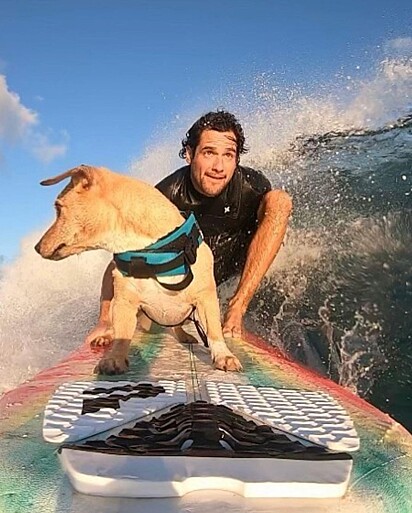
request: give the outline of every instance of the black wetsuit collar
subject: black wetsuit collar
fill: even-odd
[[[191,177],[190,166],[186,166],[185,173],[186,173],[187,197],[193,206],[201,205],[203,214],[209,214],[218,217],[237,217],[239,211],[241,196],[240,192],[241,188],[241,178],[238,167],[236,168],[233,176],[227,185],[219,195],[211,197],[201,194],[194,186]]]

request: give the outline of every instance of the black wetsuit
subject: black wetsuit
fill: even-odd
[[[242,271],[246,258],[247,250],[257,226],[257,211],[263,195],[271,189],[270,181],[260,172],[247,167],[238,166],[230,182],[217,197],[208,197],[201,194],[194,188],[190,176],[190,166],[185,166],[162,180],[156,187],[182,211],[193,211],[204,235],[206,243],[210,246],[214,256],[214,272],[217,285]]]

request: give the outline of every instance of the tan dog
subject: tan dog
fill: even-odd
[[[54,185],[67,178],[71,178],[71,182],[58,196],[55,203],[57,217],[54,223],[34,248],[43,258],[58,260],[92,249],[104,249],[112,253],[117,253],[145,248],[184,223],[184,219],[177,208],[160,192],[150,185],[136,179],[115,173],[103,168],[96,168],[82,165],[53,178],[43,181],[41,185]],[[195,307],[201,324],[207,336],[215,368],[223,370],[241,370],[241,364],[229,350],[224,341],[220,320],[220,313],[213,271],[213,254],[204,241],[198,248],[196,262],[191,266],[193,280],[188,287],[180,291],[165,290],[154,278],[142,278],[126,277],[117,269],[113,270],[114,286],[114,295],[112,307],[114,338],[112,347],[96,366],[96,372],[103,374],[117,374],[125,372],[128,367],[128,349],[136,328],[137,318],[144,311],[152,319],[162,325],[180,325]],[[179,327],[173,330],[180,341],[185,342],[193,338]],[[170,276],[163,280],[170,282],[179,281],[179,277]]]

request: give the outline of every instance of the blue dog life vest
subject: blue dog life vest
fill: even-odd
[[[176,291],[184,290],[192,281],[193,277],[191,267],[196,261],[198,248],[203,240],[203,236],[195,217],[191,212],[182,225],[149,246],[140,250],[128,251],[114,254],[114,260],[117,267],[123,275],[138,278],[155,278],[165,289]],[[183,280],[176,284],[164,283],[158,280],[158,277],[174,276],[183,275]],[[181,214],[186,217],[186,213]]]

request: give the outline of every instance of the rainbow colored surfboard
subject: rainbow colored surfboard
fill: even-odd
[[[92,373],[96,363],[101,356],[101,351],[84,346],[55,366],[43,372],[0,398],[0,513],[86,513],[176,512],[181,511],[204,512],[242,511],[247,512],[269,511],[274,512],[287,511],[311,513],[333,512],[408,513],[412,512],[412,435],[392,419],[349,391],[289,360],[281,353],[250,333],[241,341],[232,341],[228,344],[242,362],[244,372],[235,374],[216,371],[211,365],[208,350],[201,345],[181,345],[165,332],[161,330],[133,341],[130,360],[131,366],[127,374],[115,377],[97,377]],[[241,390],[284,390],[308,394],[315,393],[326,394],[348,413],[359,438],[359,448],[349,455],[353,464],[345,495],[336,498],[282,497],[246,497],[232,490],[211,489],[194,491],[179,496],[158,498],[126,498],[119,496],[96,496],[76,491],[61,463],[59,445],[45,441],[42,431],[46,406],[59,387],[79,383],[87,384],[103,379],[107,381],[152,382],[171,381],[184,384],[193,391],[202,389],[201,383],[209,383],[209,394],[214,395],[219,385],[223,391],[229,385]]]

